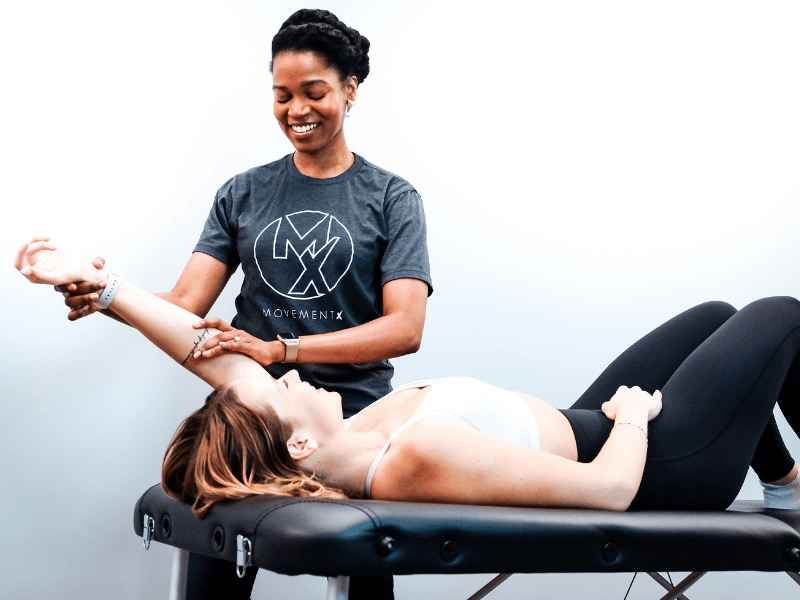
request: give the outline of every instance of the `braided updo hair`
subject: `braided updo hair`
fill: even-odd
[[[360,84],[365,80],[370,70],[368,53],[370,46],[369,40],[354,29],[347,26],[329,11],[320,9],[300,9],[285,21],[272,41],[272,61],[270,65],[270,73],[275,58],[281,51],[296,52],[311,51],[323,56],[339,73],[342,80],[354,75]]]

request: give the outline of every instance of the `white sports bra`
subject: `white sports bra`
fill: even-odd
[[[430,386],[428,394],[410,419],[393,434],[371,464],[366,481],[366,498],[371,497],[371,484],[375,471],[394,438],[413,422],[429,416],[452,416],[458,418],[476,431],[513,444],[538,450],[540,446],[538,427],[532,412],[526,402],[516,394],[469,377],[453,377],[447,378],[414,382],[399,387],[384,398],[409,388],[420,388]],[[347,419],[344,426],[350,425]]]

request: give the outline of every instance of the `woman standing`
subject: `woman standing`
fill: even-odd
[[[345,140],[344,121],[355,103],[358,87],[369,74],[368,40],[328,11],[303,9],[290,16],[272,41],[273,111],[279,125],[296,151],[274,162],[234,176],[219,189],[197,246],[173,290],[158,296],[197,315],[206,315],[239,264],[245,279],[236,301],[236,314],[230,327],[216,318],[198,322],[197,328],[215,327],[223,331],[212,339],[201,339],[193,360],[205,360],[223,353],[236,352],[251,356],[277,378],[295,367],[306,382],[341,393],[345,414],[350,416],[389,392],[393,369],[387,359],[417,351],[422,337],[427,299],[432,290],[426,240],[426,226],[421,198],[411,184],[352,153]],[[214,596],[221,589],[228,598],[239,581],[228,581],[229,568],[217,572],[213,560],[193,555],[190,560],[190,597]],[[71,320],[91,313],[98,289],[83,285],[56,288],[66,293]],[[351,598],[358,596],[361,582],[354,582]],[[365,592],[365,597],[381,597],[375,592]],[[253,580],[246,583],[248,597]]]

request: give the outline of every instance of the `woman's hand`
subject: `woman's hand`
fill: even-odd
[[[102,270],[95,267],[92,262],[84,258],[77,252],[63,248],[59,248],[50,242],[50,237],[34,237],[19,248],[15,257],[14,265],[30,282],[42,284],[60,285],[83,281],[95,284],[105,284],[106,277]]]
[[[82,281],[61,285],[55,286],[55,290],[63,295],[65,299],[65,303],[70,309],[68,316],[69,321],[73,321],[89,315],[99,310],[94,304],[105,286],[104,282],[91,282]],[[103,270],[105,263],[104,257],[97,257],[92,260],[92,264],[96,269]]]
[[[283,361],[283,356],[278,356],[276,343],[269,343],[259,339],[242,330],[233,328],[223,320],[216,318],[206,318],[192,325],[196,329],[216,329],[221,332],[204,342],[193,355],[194,360],[212,358],[228,352],[235,352],[249,356],[263,366]]]
[[[626,409],[638,407],[647,411],[647,418],[648,422],[652,420],[660,413],[662,406],[662,394],[658,390],[651,394],[641,389],[637,385],[630,389],[626,386],[621,386],[610,400],[603,403],[602,408],[603,413],[611,420],[615,420],[619,412]]]

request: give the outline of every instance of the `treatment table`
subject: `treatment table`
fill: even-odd
[[[346,600],[350,575],[504,573],[470,598],[481,599],[512,573],[579,573],[646,572],[668,591],[662,600],[685,599],[682,593],[708,571],[785,571],[800,585],[800,511],[765,510],[761,502],[738,501],[725,511],[635,511],[620,513],[595,510],[514,508],[353,500],[305,499],[278,497],[254,497],[215,506],[203,520],[195,518],[187,504],[166,495],[158,484],[143,494],[135,507],[134,528],[147,548],[152,540],[189,551],[227,560],[242,575],[247,568],[262,568],[286,575],[307,574],[328,577],[328,600]],[[692,572],[681,582],[673,586],[658,573],[665,571]],[[172,579],[179,587],[185,572]]]

